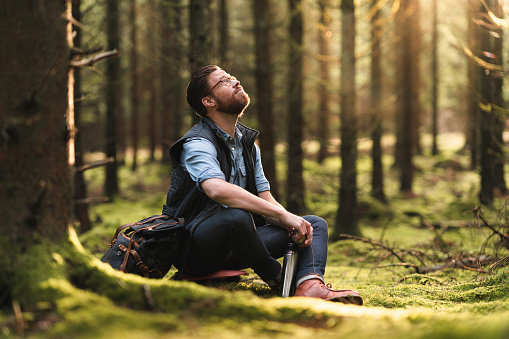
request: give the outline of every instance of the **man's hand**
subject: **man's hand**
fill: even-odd
[[[311,244],[313,235],[313,230],[310,223],[301,217],[296,215],[289,212],[286,212],[280,219],[283,224],[287,229],[290,235],[292,235],[294,228],[297,232],[297,235],[293,236],[296,242],[300,244],[303,247],[309,246]]]

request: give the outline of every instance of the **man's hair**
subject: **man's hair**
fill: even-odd
[[[202,98],[205,96],[209,89],[208,76],[213,72],[220,69],[220,67],[213,65],[208,65],[197,70],[193,72],[192,76],[187,88],[187,101],[190,106],[194,109],[197,114],[203,117],[207,115],[206,107],[202,104]]]

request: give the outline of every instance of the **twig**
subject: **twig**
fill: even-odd
[[[484,226],[488,227],[491,230],[496,234],[500,236],[503,239],[508,239],[509,241],[509,235],[508,235],[505,233],[499,231],[489,224],[482,214],[482,210],[480,214],[479,212],[481,209],[480,205],[479,207],[477,207],[472,211],[474,214],[474,216],[478,218],[483,222]]]
[[[103,166],[109,163],[113,163],[115,159],[113,156],[110,156],[110,157],[89,163],[75,168],[75,172],[82,172],[86,170],[95,168]]]
[[[114,50],[101,53],[87,59],[81,60],[71,60],[69,64],[73,67],[75,67],[92,66],[94,63],[102,59],[110,57],[115,57],[119,56],[119,54],[118,50],[114,49]]]

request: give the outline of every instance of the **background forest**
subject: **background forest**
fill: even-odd
[[[0,202],[0,252],[7,262],[0,270],[0,337],[96,338],[235,337],[374,337],[506,337],[509,329],[508,247],[506,185],[507,50],[506,40],[509,6],[507,0],[341,0],[242,1],[238,0],[70,0],[10,3],[0,7],[0,64],[4,73],[0,82]],[[265,173],[278,200],[295,214],[318,214],[326,219],[331,229],[327,278],[335,287],[357,289],[366,303],[361,307],[275,296],[253,273],[239,282],[205,286],[163,278],[157,281],[115,272],[98,261],[117,227],[160,212],[169,184],[171,168],[167,149],[199,119],[186,104],[185,91],[192,70],[207,64],[217,64],[239,79],[253,100],[241,122],[260,131],[259,141]]]

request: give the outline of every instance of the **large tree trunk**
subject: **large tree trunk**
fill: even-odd
[[[371,196],[385,204],[387,201],[384,191],[382,153],[381,140],[383,133],[383,128],[382,124],[383,116],[383,112],[381,106],[381,93],[382,87],[381,78],[381,58],[382,54],[381,47],[381,34],[380,9],[376,8],[379,1],[373,0],[371,6],[374,11],[371,21],[371,38],[372,42],[371,61],[371,102],[372,124],[372,130],[371,134],[373,143],[371,156],[372,158],[372,175],[371,179],[372,183]]]
[[[291,17],[289,29],[290,42],[288,59],[289,67],[288,79],[287,83],[288,89],[288,143],[287,162],[288,166],[287,183],[287,197],[286,201],[288,210],[294,213],[299,214],[305,210],[303,171],[302,163],[304,154],[302,149],[303,133],[303,77],[302,73],[303,63],[302,53],[300,49],[303,42],[303,33],[302,0],[289,0],[289,9]]]
[[[271,46],[272,46],[270,34],[272,23],[271,25],[270,0],[253,0],[254,17],[255,27],[255,53],[256,57],[255,74],[257,100],[256,104],[258,120],[259,122],[258,127],[260,131],[260,147],[262,155],[264,171],[267,178],[271,184],[271,190],[273,195],[278,199],[278,184],[276,176],[275,155],[275,128],[273,112],[273,95],[274,91],[273,80],[273,72]]]
[[[329,0],[319,0],[320,18],[320,28],[318,31],[319,52],[323,59],[319,61],[319,84],[318,88],[319,98],[319,104],[318,119],[319,123],[318,128],[318,137],[320,145],[317,162],[322,163],[329,155],[328,149],[330,136],[329,130],[330,124],[330,98],[329,91],[330,73],[329,69],[330,61],[326,58],[329,56],[330,44],[329,28],[328,27],[330,19]]]
[[[7,304],[11,299],[19,299],[26,291],[25,287],[30,283],[24,270],[23,254],[49,238],[55,244],[64,238],[72,216],[72,171],[73,154],[68,152],[67,141],[72,148],[73,125],[67,125],[65,117],[68,106],[69,49],[66,40],[66,23],[61,17],[66,9],[63,1],[46,1],[43,8],[26,1],[8,1],[0,6],[0,55],[3,73],[0,79],[0,214],[2,219],[0,223],[2,263],[0,274],[1,303]],[[15,288],[19,291],[17,295],[13,295]],[[71,111],[68,123],[72,123]],[[73,93],[69,93],[71,103]],[[35,274],[30,271],[30,279]]]
[[[353,235],[361,235],[358,226],[357,195],[357,170],[356,166],[357,156],[357,140],[358,134],[356,106],[355,37],[356,33],[355,22],[355,7],[354,0],[341,0],[341,7],[342,16],[341,55],[341,126],[340,130],[341,138],[341,144],[340,148],[342,165],[340,174],[339,207],[336,217],[335,234],[333,240],[337,239],[338,234],[343,233]]]
[[[106,97],[106,107],[107,105],[105,128],[105,152],[107,157],[112,157],[116,160],[106,165],[105,194],[112,200],[118,193],[117,158],[116,146],[117,136],[117,119],[119,111],[120,97],[120,60],[117,58],[108,58],[106,66],[106,87],[105,91]],[[108,50],[118,49],[120,40],[119,31],[119,15],[118,2],[115,0],[107,0],[107,18]]]

